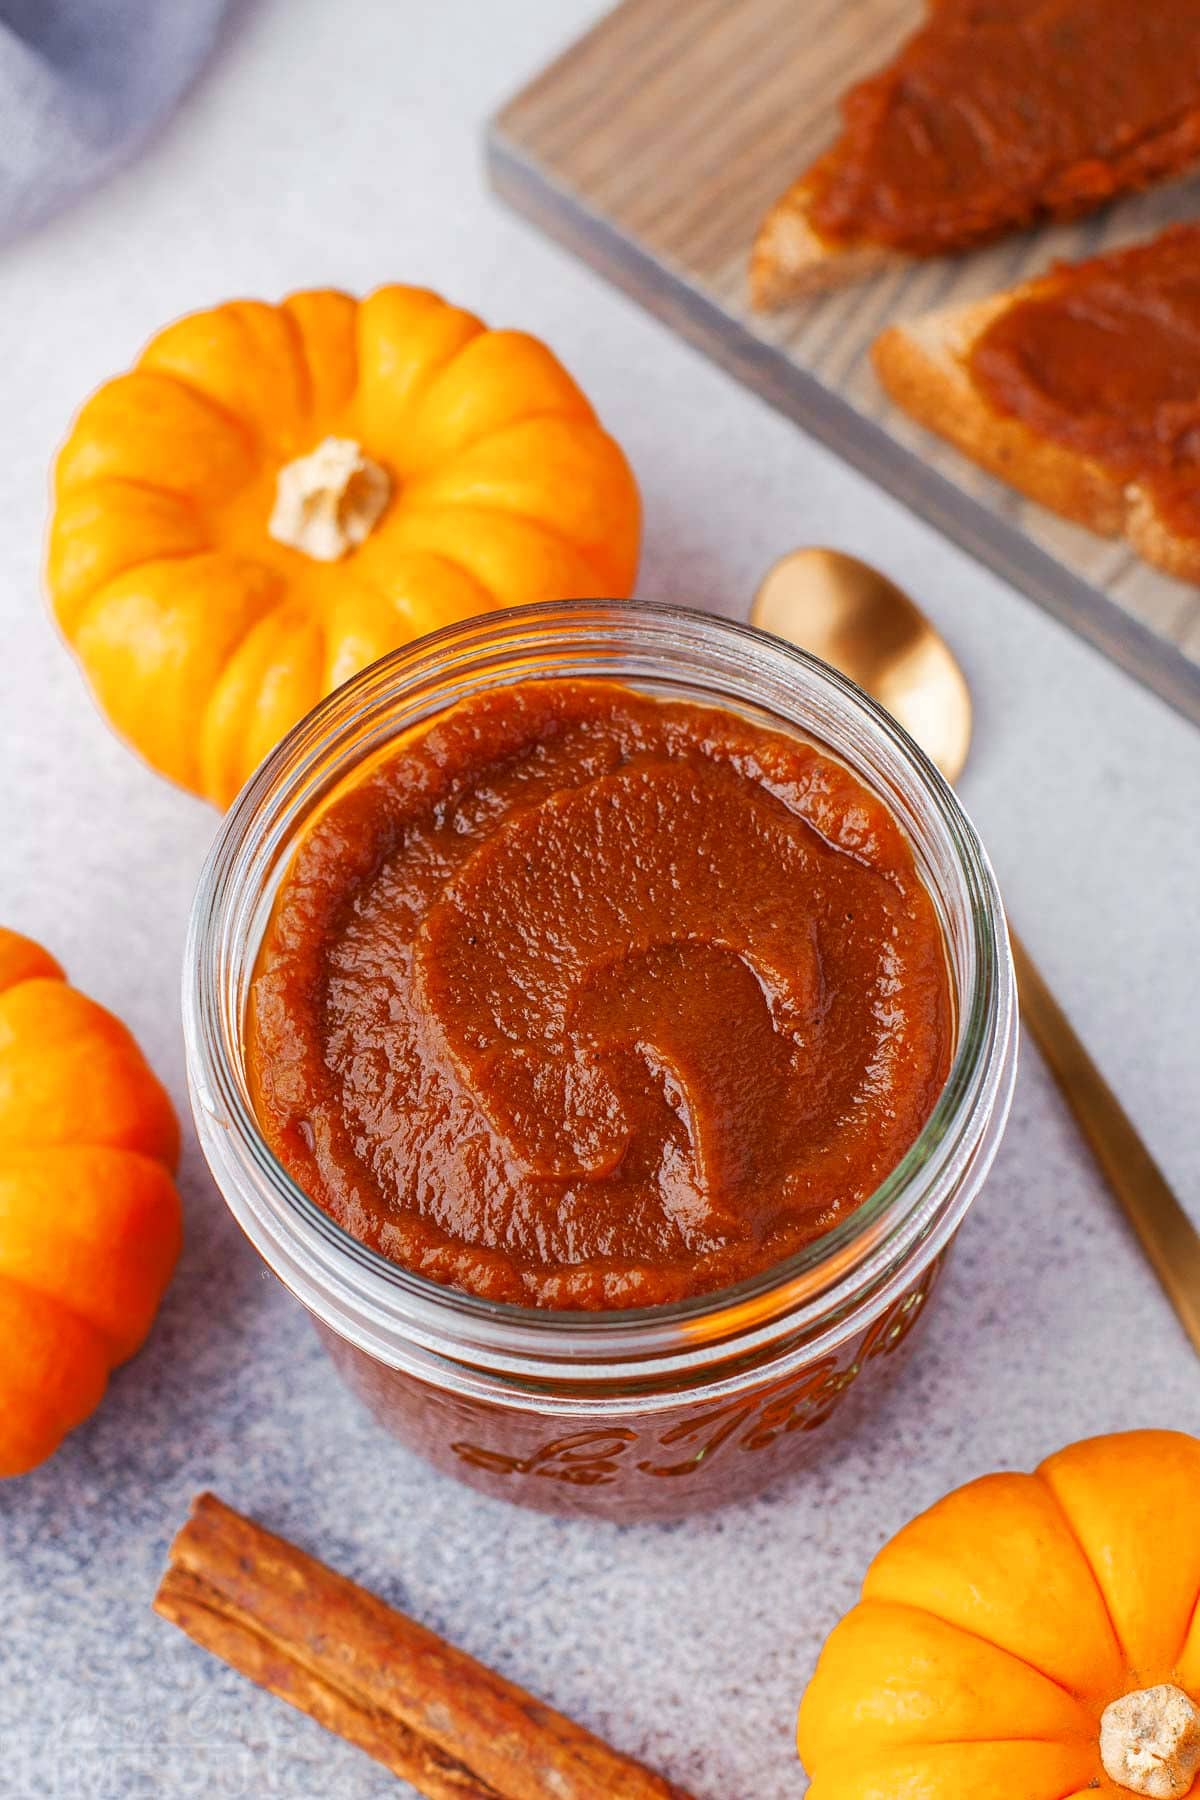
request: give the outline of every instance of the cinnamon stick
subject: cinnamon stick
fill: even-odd
[[[630,1759],[328,1567],[205,1492],[195,1499],[190,1517],[176,1538],[154,1604],[157,1611],[221,1659],[378,1760],[433,1800],[691,1800],[683,1790]]]

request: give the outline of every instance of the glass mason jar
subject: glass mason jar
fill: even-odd
[[[226,1203],[267,1264],[310,1312],[345,1379],[394,1435],[442,1469],[495,1495],[548,1509],[625,1518],[674,1516],[752,1493],[791,1469],[881,1389],[925,1311],[946,1252],[993,1159],[1009,1107],[1017,1057],[1014,983],[1000,898],[982,846],[952,791],[909,737],[850,682],[811,656],[754,630],[685,608],[574,601],[515,610],[453,626],[379,662],[322,702],[270,755],[227,815],[200,879],[185,960],[184,1012],[189,1084],[201,1145]],[[412,725],[483,689],[541,677],[611,678],[658,696],[701,700],[821,742],[882,797],[906,830],[945,931],[958,1038],[949,1081],[917,1142],[867,1203],[802,1252],[731,1290],[639,1311],[561,1312],[496,1303],[438,1285],[389,1262],[348,1235],[295,1185],[264,1144],[249,1100],[242,1029],[255,959],[275,891],[309,819],[336,787]]]

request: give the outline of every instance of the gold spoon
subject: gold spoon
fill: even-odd
[[[953,784],[965,765],[972,729],[972,705],[966,679],[950,648],[908,596],[880,572],[850,554],[811,547],[791,553],[773,567],[759,589],[750,614],[754,625],[805,648],[842,671],[883,705],[901,723]],[[1016,935],[1009,933],[1023,1016],[1196,1350],[1200,1353],[1200,1236]]]

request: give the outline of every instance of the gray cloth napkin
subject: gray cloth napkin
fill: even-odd
[[[7,239],[57,208],[125,160],[168,115],[214,45],[220,19],[231,0],[0,0],[0,239]]]

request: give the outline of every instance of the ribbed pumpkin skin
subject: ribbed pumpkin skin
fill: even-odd
[[[57,618],[114,726],[153,766],[223,807],[280,737],[324,695],[371,662],[427,631],[501,606],[572,597],[627,597],[635,580],[641,507],[630,466],[574,382],[543,343],[519,332],[493,330],[424,289],[392,286],[358,301],[334,291],[295,294],[278,306],[239,301],[183,318],[152,339],[133,371],[106,384],[83,406],[58,457],[46,576]],[[369,539],[338,562],[322,564],[270,538],[267,531],[280,466],[312,451],[327,435],[354,439],[392,478],[392,498]]]
[[[811,1779],[811,1800],[1130,1800],[1104,1773],[1099,1756],[1100,1715],[1108,1704],[1131,1690],[1170,1681],[1200,1701],[1200,1440],[1176,1432],[1141,1431],[1087,1440],[1052,1456],[1035,1473],[988,1476],[952,1493],[902,1530],[880,1553],[867,1573],[862,1598],[829,1637],[799,1712],[798,1747]]]
[[[126,1028],[104,1009],[69,986],[53,957],[27,938],[0,927],[0,1477],[25,1473],[52,1454],[66,1434],[98,1406],[112,1368],[132,1355],[146,1337],[179,1254],[182,1210],[172,1176],[179,1154],[179,1127],[170,1101]]]

